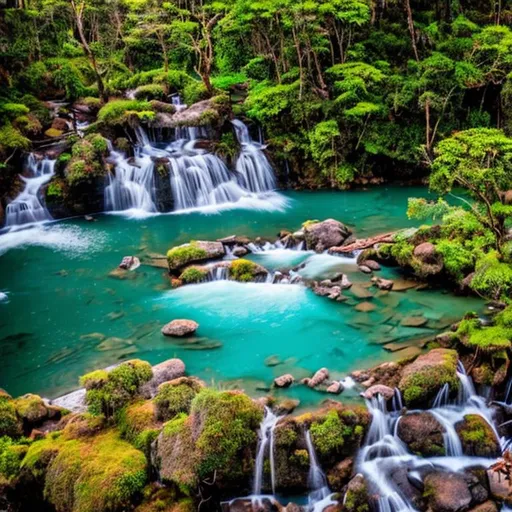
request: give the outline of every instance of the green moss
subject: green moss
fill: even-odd
[[[499,454],[499,445],[493,430],[489,424],[480,416],[475,414],[471,414],[465,416],[463,421],[456,425],[456,429],[464,449],[464,453],[467,455],[490,458],[495,457]]]
[[[131,360],[118,366],[106,374],[102,371],[98,372],[93,372],[81,378],[81,382],[87,389],[86,396],[89,412],[96,415],[103,414],[108,418],[125,405],[136,395],[140,387],[151,379],[152,375],[152,370],[149,363],[138,360]]]
[[[150,103],[146,101],[136,100],[116,100],[108,103],[101,108],[98,114],[98,120],[109,125],[119,125],[128,122],[131,115],[135,115],[140,118],[151,117],[154,113]]]
[[[475,260],[473,251],[469,250],[460,242],[456,240],[441,239],[436,244],[436,250],[442,255],[445,268],[452,277],[457,281],[462,280],[467,274],[471,272],[474,267]]]
[[[410,243],[405,239],[401,239],[392,245],[390,252],[392,257],[396,260],[398,264],[402,266],[406,266],[411,265],[413,256],[414,245]]]
[[[361,475],[357,475],[349,484],[344,500],[344,510],[347,512],[370,512],[370,505],[369,507],[370,499],[367,487],[363,477]]]
[[[466,347],[485,352],[495,352],[508,349],[511,347],[512,334],[512,328],[500,326],[496,325],[497,326],[484,327],[480,329],[472,331],[469,335],[461,337],[461,341]]]
[[[231,262],[229,268],[229,276],[236,281],[245,282],[249,282],[254,280],[257,274],[258,266],[257,264],[249,260],[243,259],[236,259]]]
[[[27,138],[18,130],[17,130],[12,124],[8,123],[0,127],[0,154],[7,154],[15,150],[28,150],[30,147],[30,140]]]
[[[512,328],[512,306],[507,306],[504,310],[497,314],[495,318],[494,319],[495,324],[501,326],[509,328]]]
[[[18,476],[21,468],[21,463],[28,450],[29,441],[25,440],[15,441],[9,437],[5,436],[0,438],[0,477],[10,480]]]
[[[200,389],[198,382],[192,379],[182,378],[171,382],[162,384],[159,388],[154,401],[156,408],[157,416],[161,421],[166,421],[183,412],[189,412],[192,401],[197,393]]]
[[[191,243],[176,247],[167,251],[167,258],[170,270],[173,270],[181,267],[190,262],[205,259],[208,255],[207,251],[197,246],[195,242],[191,242]]]
[[[49,438],[33,443],[22,463],[22,467],[40,472],[46,468],[44,492],[45,499],[59,510],[77,512],[108,512],[129,507],[136,494],[142,491],[146,480],[146,460],[143,454],[124,441],[121,440],[115,432],[111,431],[90,439],[85,442],[78,440],[66,440],[62,438]]]
[[[499,256],[496,252],[491,252],[478,260],[476,264],[475,274],[471,282],[471,288],[483,296],[493,299],[497,299],[509,296],[512,291],[512,266],[500,260]]]
[[[165,99],[166,94],[162,85],[158,84],[148,84],[146,85],[142,85],[136,88],[134,95],[137,100],[152,100],[154,99],[161,100]]]
[[[310,427],[311,437],[317,452],[320,456],[332,455],[340,452],[345,442],[345,438],[352,434],[352,429],[343,423],[336,410],[330,410],[323,421],[314,421]]]
[[[249,455],[251,462],[257,438],[256,431],[263,417],[262,411],[247,395],[234,392],[220,392],[206,388],[201,390],[192,402],[191,415],[195,421],[200,421],[200,425],[194,424],[199,434],[196,441],[196,446],[200,460],[197,470],[200,479],[210,475],[215,471],[233,482],[238,478],[245,476],[246,461],[243,453],[249,448]]]
[[[410,365],[410,370],[405,373],[399,383],[399,388],[403,395],[405,402],[408,406],[423,405],[435,396],[441,387],[446,384],[450,385],[450,389],[453,393],[459,388],[459,382],[456,372],[458,357],[456,351],[445,349],[434,349],[424,356],[420,356],[417,360]],[[425,357],[437,357],[433,362],[428,361]]]
[[[51,138],[57,138],[62,136],[63,135],[63,131],[55,128],[50,128],[46,130],[44,134],[48,137]]]
[[[16,408],[12,400],[7,396],[0,396],[0,436],[5,436],[16,437],[22,434],[21,423],[16,414]]]
[[[63,198],[64,191],[62,182],[57,180],[52,180],[49,184],[46,193],[46,198],[51,201],[57,201]]]
[[[152,441],[156,438],[160,430],[160,425],[155,417],[155,409],[154,404],[150,401],[142,401],[127,406],[120,411],[116,416],[116,420],[121,436],[130,442],[138,449],[142,451],[148,455]]]
[[[99,134],[90,134],[85,137],[85,141],[89,143],[92,147],[95,154],[95,156],[105,156],[108,152],[108,141],[104,137]]]
[[[319,223],[319,220],[306,220],[306,221],[302,223],[302,227],[305,228],[307,228]]]
[[[302,467],[305,468],[309,467],[310,462],[309,457],[308,451],[304,449],[299,449],[294,451],[290,458],[290,462],[293,466],[297,466],[297,465]]]
[[[41,397],[32,394],[28,394],[15,399],[16,412],[20,418],[31,423],[40,421],[47,416],[47,409]]]
[[[208,273],[206,269],[193,266],[187,268],[183,271],[179,277],[179,279],[183,281],[183,283],[188,284],[199,283],[205,278]]]

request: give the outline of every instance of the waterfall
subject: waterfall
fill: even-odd
[[[49,182],[54,174],[56,160],[51,160],[47,158],[38,160],[33,153],[30,153],[27,162],[27,167],[31,173],[31,177],[26,177],[20,176],[24,183],[24,188],[20,194],[11,202],[7,205],[6,212],[6,227],[11,227],[50,220],[52,219],[42,200],[40,191],[42,186]]]
[[[109,174],[109,181],[105,191],[105,210],[114,211],[139,210],[146,212],[156,212],[155,199],[154,170],[154,164],[149,155],[140,154],[133,159],[128,159],[121,153],[113,150],[110,155],[115,163],[115,175]]]
[[[265,407],[265,415],[260,427],[258,435],[258,445],[255,463],[255,470],[253,486],[253,496],[261,496],[263,477],[263,465],[267,446],[269,449],[269,456],[271,475],[271,479],[272,493],[275,493],[275,473],[274,450],[274,430],[277,423],[281,417],[274,415],[268,407]]]
[[[328,486],[326,477],[318,462],[315,449],[311,437],[310,431],[308,429],[305,434],[306,443],[310,464],[308,476],[308,486],[310,490],[308,497],[308,507],[311,511],[320,512],[329,505],[337,503],[332,498],[332,494]]]
[[[237,118],[232,121],[236,134],[236,136],[242,148],[236,163],[236,168],[239,184],[245,189],[255,193],[259,193],[271,191],[275,189],[276,185],[274,174],[271,166],[263,151],[264,147],[263,145],[253,141],[249,134],[247,126]]]

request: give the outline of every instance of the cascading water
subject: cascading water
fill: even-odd
[[[275,189],[276,185],[274,174],[271,166],[263,151],[264,147],[262,144],[253,141],[249,134],[247,126],[237,118],[232,121],[239,142],[241,146],[241,151],[236,163],[236,170],[238,174],[238,182],[244,189],[255,193],[259,193],[271,191]]]
[[[255,469],[253,485],[253,496],[257,497],[261,495],[263,480],[263,465],[267,449],[268,447],[269,455],[272,493],[275,493],[275,488],[276,484],[275,477],[274,448],[274,429],[281,417],[277,416],[267,407],[265,407],[265,415],[260,427],[258,435],[258,442],[257,453],[255,463]]]
[[[393,479],[393,474],[405,469],[411,477],[419,477],[421,470],[438,466],[439,469],[458,472],[468,467],[480,466],[488,467],[494,460],[478,457],[464,456],[462,445],[455,427],[468,415],[479,415],[489,424],[498,439],[498,434],[493,422],[493,410],[488,407],[483,398],[477,395],[470,377],[466,373],[463,366],[459,363],[457,374],[459,381],[459,391],[456,399],[450,400],[450,391],[448,386],[443,386],[434,401],[433,406],[428,412],[434,416],[444,429],[443,437],[446,456],[426,458],[419,457],[409,452],[406,446],[397,435],[398,425],[403,413],[401,400],[396,389],[392,406],[389,410],[385,399],[380,395],[367,402],[367,406],[372,416],[372,420],[365,443],[358,456],[357,468],[364,475],[378,497],[375,508],[378,512],[403,512],[416,510],[415,506],[403,495],[398,484]],[[404,414],[416,413],[420,411],[409,411]],[[501,440],[501,447],[505,442]]]
[[[21,177],[25,184],[23,191],[11,202],[7,205],[6,212],[6,227],[11,227],[51,220],[51,217],[40,197],[40,191],[42,186],[49,182],[54,174],[56,160],[45,158],[39,161],[34,154],[30,152],[27,162],[27,167],[31,173],[31,177]]]
[[[308,497],[308,509],[315,512],[320,512],[329,505],[337,503],[332,498],[332,494],[328,486],[326,477],[318,462],[315,449],[311,437],[310,431],[308,429],[305,433],[306,444],[310,463],[308,478],[308,486],[310,490]]]

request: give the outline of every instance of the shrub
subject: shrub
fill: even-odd
[[[314,422],[311,426],[310,430],[312,439],[316,449],[320,455],[325,455],[339,452],[344,443],[344,437],[346,434],[346,428],[335,410],[330,410],[323,421],[319,422]]]
[[[502,295],[509,296],[512,291],[512,267],[500,261],[497,252],[493,251],[478,260],[476,264],[475,275],[471,283],[470,287],[483,296],[498,300]]]

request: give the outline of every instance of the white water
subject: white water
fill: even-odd
[[[241,146],[241,150],[236,163],[236,170],[238,174],[238,183],[245,189],[252,192],[257,193],[267,192],[275,189],[276,185],[274,174],[271,166],[263,151],[265,147],[261,144],[253,141],[249,134],[247,126],[237,118],[232,121],[239,142]]]
[[[320,512],[330,505],[336,503],[328,486],[327,479],[318,462],[314,446],[312,442],[310,431],[308,429],[305,434],[306,443],[310,464],[308,476],[308,486],[310,490],[308,497],[308,507],[311,512]]]
[[[272,413],[272,412],[269,408],[265,407],[265,415],[260,427],[258,434],[258,445],[255,463],[255,470],[253,486],[253,496],[257,497],[261,495],[263,480],[263,465],[267,449],[268,449],[271,474],[271,481],[272,493],[275,493],[275,485],[276,487],[275,476],[274,447],[274,430],[276,425],[280,418]]]
[[[41,198],[41,187],[50,181],[54,173],[56,160],[44,159],[38,160],[33,153],[30,153],[27,162],[27,166],[31,174],[31,177],[26,177],[20,176],[25,184],[23,191],[11,202],[7,205],[6,212],[6,227],[14,227],[46,221],[52,219]]]
[[[457,399],[450,400],[448,387],[442,387],[434,401],[434,407],[427,411],[437,419],[444,429],[443,437],[446,457],[422,458],[410,453],[396,433],[401,416],[401,399],[395,395],[392,407],[389,411],[386,402],[380,395],[367,402],[367,406],[372,415],[372,420],[365,444],[358,455],[357,468],[363,474],[378,497],[375,507],[378,512],[392,512],[415,511],[414,507],[401,492],[391,477],[395,471],[406,468],[410,475],[419,478],[421,468],[433,465],[445,470],[458,472],[473,466],[488,467],[495,460],[479,457],[464,456],[462,445],[455,428],[456,424],[462,421],[466,415],[473,414],[481,416],[491,427],[499,440],[493,421],[493,412],[481,397],[476,394],[472,381],[465,373],[463,366],[459,364],[457,373],[460,385]]]

